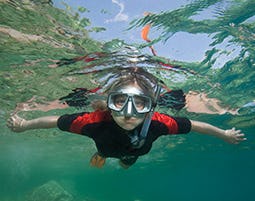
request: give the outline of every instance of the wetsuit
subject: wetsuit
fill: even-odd
[[[151,123],[145,142],[142,147],[138,148],[134,148],[131,142],[130,137],[135,132],[140,132],[142,125],[138,127],[131,131],[125,130],[118,126],[111,116],[110,111],[97,111],[89,113],[87,112],[75,114],[61,116],[58,120],[58,126],[61,130],[79,134],[87,136],[93,139],[95,143],[99,153],[104,157],[112,157],[121,159],[122,162],[127,165],[132,165],[136,161],[138,157],[147,153],[151,150],[152,144],[157,138],[163,135],[188,133],[191,128],[191,122],[186,118],[172,117],[165,114],[160,113],[156,112],[153,114]]]

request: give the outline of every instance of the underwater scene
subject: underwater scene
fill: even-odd
[[[254,201],[255,159],[255,0],[182,0],[178,1],[158,0],[96,0],[92,1],[72,0],[0,0],[0,105],[0,201],[193,201]],[[106,88],[116,72],[121,68],[127,68],[131,66],[145,69],[159,79],[168,90],[182,90],[185,94],[186,101],[183,105],[169,95],[157,105],[156,110],[170,115],[185,117],[194,120],[206,122],[223,129],[239,128],[247,139],[239,144],[231,144],[213,136],[201,135],[195,132],[184,135],[163,136],[155,141],[149,153],[139,157],[135,164],[127,169],[122,168],[117,158],[107,158],[103,168],[97,168],[90,165],[90,158],[96,151],[96,146],[92,139],[81,135],[73,135],[57,128],[28,130],[24,132],[15,132],[8,128],[7,123],[11,115],[16,114],[28,120],[44,116],[55,116],[93,110],[92,99],[106,99],[101,89]]]

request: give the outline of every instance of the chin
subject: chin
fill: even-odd
[[[120,127],[124,129],[130,131],[128,130],[133,130],[136,126],[128,124],[120,123],[122,124],[118,124]]]
[[[122,125],[122,128],[129,131],[134,129],[136,127],[129,127],[125,126],[123,127]]]
[[[143,119],[136,119],[138,118],[128,119],[128,120],[123,117],[117,117],[113,116],[113,118],[118,125],[125,130],[128,130],[129,131],[134,129],[143,122]]]

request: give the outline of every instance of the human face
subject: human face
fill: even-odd
[[[145,114],[142,116],[137,117],[129,116],[122,116],[118,114],[116,113],[118,112],[112,111],[112,116],[115,122],[122,128],[126,130],[132,130],[134,129],[141,124],[142,124],[144,120],[146,115]]]
[[[112,112],[112,116],[116,123],[122,128],[126,130],[132,130],[138,126],[143,123],[144,120],[147,113],[150,112],[152,106],[152,102],[151,98],[143,94],[142,90],[137,86],[131,85],[130,85],[109,94],[107,105],[108,103],[108,107]]]

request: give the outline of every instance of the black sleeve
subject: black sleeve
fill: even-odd
[[[57,122],[57,125],[59,129],[65,131],[69,131],[70,127],[72,123],[78,116],[82,116],[84,113],[85,115],[84,111],[83,113],[71,114],[66,114],[62,116],[61,115]]]
[[[178,125],[178,133],[189,133],[191,130],[191,122],[188,118],[182,117],[172,117],[174,120],[175,118],[175,120]]]

